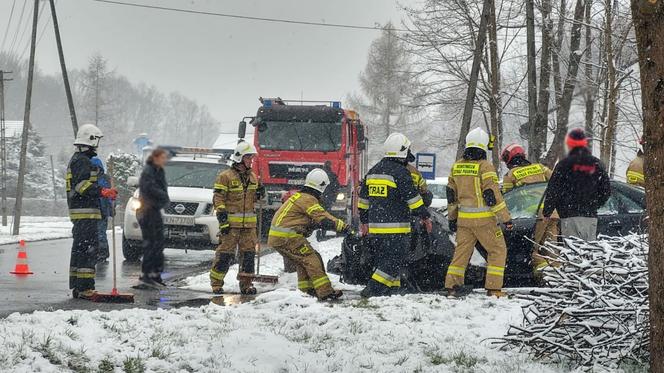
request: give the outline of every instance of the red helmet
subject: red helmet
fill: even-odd
[[[525,150],[520,144],[514,143],[505,147],[501,154],[501,158],[504,163],[509,164],[513,158],[519,155],[525,157],[526,155]]]

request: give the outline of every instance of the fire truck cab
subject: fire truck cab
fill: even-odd
[[[269,225],[273,213],[281,206],[284,196],[303,185],[307,173],[315,168],[323,168],[328,161],[332,172],[336,173],[339,183],[339,189],[334,202],[329,208],[330,212],[336,216],[354,224],[358,223],[357,200],[358,187],[367,169],[367,149],[366,130],[355,110],[342,109],[340,102],[335,102],[289,101],[278,98],[272,99],[260,99],[261,105],[250,123],[254,128],[253,140],[258,152],[254,167],[267,191],[267,199],[264,223]],[[246,122],[242,121],[239,127],[239,137],[244,138],[246,130]]]

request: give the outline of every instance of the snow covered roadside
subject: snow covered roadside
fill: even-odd
[[[0,225],[0,245],[5,244],[17,243],[21,240],[30,241],[36,241],[52,239],[68,238],[71,237],[71,231],[72,225],[68,217],[47,217],[25,216],[21,218],[20,235],[16,236],[11,234],[12,217],[8,218],[9,222],[8,226],[4,227]]]
[[[486,339],[503,336],[509,324],[521,322],[521,302],[507,299],[489,299],[481,295],[473,295],[461,301],[433,295],[413,295],[365,300],[349,300],[333,304],[321,303],[295,290],[295,276],[287,273],[273,291],[261,294],[254,302],[228,306],[209,305],[198,308],[150,311],[138,309],[108,312],[72,311],[38,312],[27,315],[14,314],[0,321],[0,367],[9,367],[18,372],[55,372],[70,369],[74,371],[127,372],[153,371],[158,372],[190,371],[211,372],[439,372],[443,371],[540,372],[564,371],[556,367],[532,362],[526,355],[495,350]],[[276,274],[281,269],[281,257],[275,254],[263,257],[264,273]],[[326,260],[339,251],[340,240],[331,240],[317,246]],[[187,279],[189,288],[209,291],[207,273]],[[229,273],[227,290],[237,290],[233,273]],[[339,285],[337,277],[331,276],[335,286],[349,290],[358,288]]]

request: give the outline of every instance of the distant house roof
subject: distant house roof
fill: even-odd
[[[214,149],[234,149],[238,141],[237,133],[220,133],[213,146]],[[253,133],[246,133],[245,139],[252,141]]]
[[[11,138],[16,138],[21,136],[22,132],[23,125],[23,121],[13,121],[5,120],[5,125],[6,131],[5,133],[6,137]]]

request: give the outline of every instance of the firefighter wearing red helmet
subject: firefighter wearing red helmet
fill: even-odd
[[[503,193],[509,192],[511,190],[526,185],[541,183],[547,183],[553,173],[549,168],[539,163],[531,163],[526,157],[525,149],[517,143],[506,146],[501,155],[501,159],[505,163],[509,170],[503,180],[503,185],[502,189]],[[545,248],[541,246],[544,242],[556,240],[559,233],[559,219],[558,214],[554,211],[551,216],[551,219],[544,220],[540,211],[535,228],[533,239],[535,243],[532,255],[532,259],[533,273],[536,280],[542,279],[542,271],[550,264],[556,263],[550,260],[557,257],[557,253],[549,252],[542,252]],[[532,209],[539,211],[539,206],[535,205]]]
[[[643,149],[644,141],[643,136],[639,142],[641,146],[638,151],[635,159],[631,161],[627,169],[626,176],[627,182],[632,185],[641,187],[645,187],[644,164],[644,153]]]

